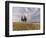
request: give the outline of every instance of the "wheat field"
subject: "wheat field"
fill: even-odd
[[[25,30],[40,30],[40,23],[32,23],[20,22],[13,22],[13,31]]]

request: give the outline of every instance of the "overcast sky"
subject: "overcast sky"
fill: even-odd
[[[12,14],[14,22],[16,18],[21,18],[21,16],[26,16],[28,19],[28,17],[32,19],[32,21],[38,22],[40,21],[40,8],[36,8],[28,7],[13,7],[12,11],[13,13]],[[30,21],[31,23],[31,20],[29,20]]]

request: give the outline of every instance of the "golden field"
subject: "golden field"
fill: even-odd
[[[13,31],[22,30],[40,30],[40,23],[32,23],[20,22],[13,22]]]

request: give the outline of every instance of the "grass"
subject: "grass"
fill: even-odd
[[[20,22],[13,22],[13,31],[20,30],[40,30],[40,23],[32,23]]]

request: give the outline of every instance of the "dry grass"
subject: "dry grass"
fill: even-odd
[[[13,22],[13,31],[18,30],[39,30],[40,28],[40,23],[30,23],[18,22]]]

